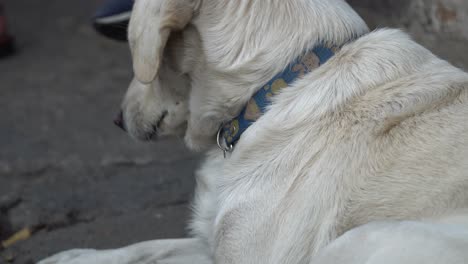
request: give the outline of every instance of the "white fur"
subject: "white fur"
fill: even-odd
[[[115,263],[271,263],[460,263],[467,260],[468,226],[468,74],[439,59],[399,30],[382,29],[370,33],[358,15],[343,0],[249,1],[209,0],[137,0],[130,25],[129,36],[136,76],[123,103],[124,119],[129,133],[134,137],[146,139],[148,134],[177,134],[184,128],[187,146],[195,150],[208,149],[206,161],[197,174],[197,188],[194,202],[193,239],[151,241],[112,251],[68,251],[44,260],[40,264],[70,263],[74,264]],[[243,134],[232,153],[225,159],[215,145],[215,134],[219,126],[236,115],[255,91],[305,49],[321,42],[345,46],[325,64],[297,81],[277,95],[268,111]]]

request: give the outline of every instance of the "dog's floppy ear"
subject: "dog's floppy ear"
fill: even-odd
[[[135,75],[138,80],[143,83],[148,83],[154,80],[158,72],[162,58],[164,49],[171,32],[181,30],[189,23],[198,4],[198,0],[136,0],[134,6],[129,28],[129,41],[133,59],[133,66]]]

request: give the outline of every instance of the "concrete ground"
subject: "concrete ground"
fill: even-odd
[[[59,251],[72,248],[113,248],[148,239],[186,236],[185,224],[188,218],[190,200],[194,182],[193,173],[199,158],[186,150],[180,139],[162,141],[150,144],[137,143],[112,125],[112,121],[132,75],[130,58],[126,44],[109,41],[97,35],[90,26],[89,19],[97,4],[97,0],[64,1],[60,0],[36,1],[16,0],[6,2],[6,9],[12,31],[17,39],[19,52],[14,56],[0,60],[0,178],[0,242],[25,227],[33,231],[32,236],[0,251],[0,263],[31,263]],[[461,67],[468,67],[468,55],[465,41],[429,36],[420,33],[415,37],[438,54]],[[359,9],[372,25],[398,24],[378,17],[364,9]]]
[[[3,224],[0,228],[0,240],[26,227],[32,228],[35,232],[32,237],[0,252],[0,264],[9,259],[14,263],[34,262],[55,252],[71,248],[81,247],[113,248],[144,240],[167,237],[183,237],[186,233],[184,228],[188,213],[188,202],[191,196],[194,182],[193,173],[197,160],[195,156],[186,150],[180,140],[170,140],[149,144],[135,142],[113,125],[112,121],[119,108],[122,97],[132,76],[129,52],[125,43],[118,43],[104,39],[95,33],[89,23],[98,1],[89,0],[71,1],[56,0],[40,1],[15,0],[6,2],[5,6],[11,28],[18,42],[18,51],[16,55],[0,61],[0,128],[0,211]]]

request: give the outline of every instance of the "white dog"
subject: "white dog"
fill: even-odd
[[[129,40],[134,62],[135,77],[124,100],[122,126],[136,139],[153,139],[161,135],[184,134],[187,145],[193,150],[207,150],[207,157],[197,176],[198,183],[194,201],[193,238],[150,241],[115,250],[71,250],[43,260],[39,264],[160,263],[316,264],[322,263],[468,263],[468,74],[439,59],[399,30],[382,29],[371,33],[359,16],[342,0],[136,0],[129,30]]]

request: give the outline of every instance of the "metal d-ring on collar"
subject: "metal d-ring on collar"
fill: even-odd
[[[222,123],[218,130],[217,135],[217,144],[219,148],[223,151],[224,158],[226,158],[226,153],[229,152],[229,153],[232,152],[233,148],[234,148],[233,144],[231,144],[227,145],[224,139],[224,137],[222,137],[223,125]],[[224,141],[224,144],[221,142]]]

